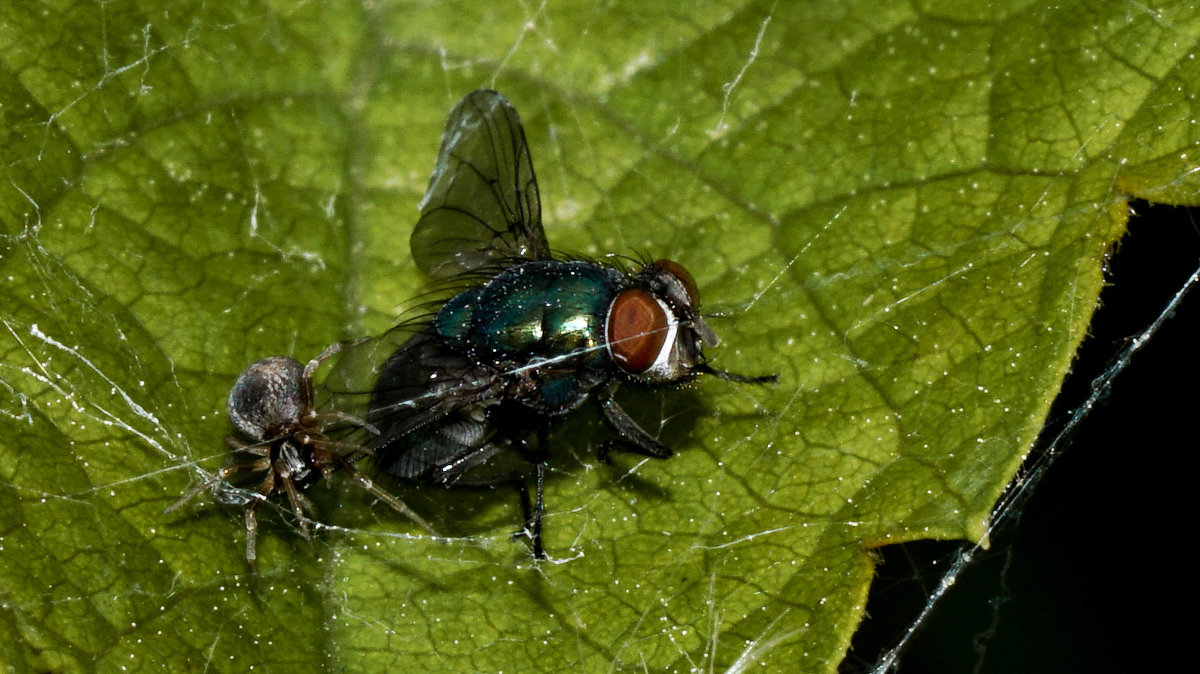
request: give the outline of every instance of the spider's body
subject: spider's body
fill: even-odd
[[[228,411],[231,422],[242,437],[228,436],[225,441],[235,452],[250,458],[222,467],[212,480],[198,484],[167,510],[171,511],[187,503],[203,489],[241,473],[263,473],[263,479],[244,510],[247,535],[246,558],[256,568],[257,511],[263,502],[280,494],[284,494],[305,538],[310,539],[307,515],[313,514],[312,502],[301,493],[324,476],[327,480],[335,470],[342,470],[372,494],[431,533],[433,529],[403,502],[375,485],[353,468],[352,462],[367,452],[361,446],[330,439],[325,433],[327,425],[336,423],[358,425],[374,430],[359,420],[336,412],[318,412],[314,407],[312,378],[319,365],[342,349],[344,343],[334,343],[305,366],[292,358],[276,356],[259,359],[244,370],[232,387],[228,401]]]

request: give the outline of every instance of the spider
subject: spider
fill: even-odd
[[[330,439],[324,434],[327,424],[333,422],[360,426],[371,432],[377,432],[372,426],[354,417],[338,412],[319,412],[315,410],[312,378],[319,365],[354,342],[336,342],[303,366],[290,357],[274,356],[258,360],[245,369],[234,384],[228,399],[228,414],[235,429],[251,442],[245,442],[232,434],[224,439],[234,452],[249,455],[252,460],[230,464],[220,469],[213,478],[192,488],[164,512],[169,513],[185,505],[201,491],[240,473],[263,472],[264,476],[255,496],[250,499],[245,511],[246,557],[252,569],[257,572],[256,557],[257,511],[263,502],[277,494],[285,494],[305,539],[311,541],[306,515],[314,513],[313,503],[301,493],[321,477],[328,481],[333,471],[340,469],[371,494],[430,533],[436,535],[432,527],[401,500],[376,485],[351,466],[355,455],[369,452],[359,445]]]

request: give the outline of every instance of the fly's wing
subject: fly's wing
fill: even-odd
[[[362,454],[373,454],[379,468],[400,478],[450,485],[469,475],[468,484],[493,484],[496,480],[478,469],[495,464],[494,455],[505,453],[511,443],[500,437],[493,441],[497,429],[487,419],[488,409],[501,401],[503,382],[493,369],[477,365],[462,353],[445,347],[430,322],[423,318],[401,324],[378,337],[359,341],[342,349],[318,388],[318,413],[338,423],[334,438],[363,446]],[[514,474],[513,469],[502,469],[504,475]]]
[[[502,94],[489,90],[479,90],[465,96],[450,113],[430,185],[420,205],[421,216],[410,238],[412,255],[419,268],[433,278],[440,279],[495,266],[512,259],[548,259],[551,253],[542,227],[539,194],[525,135],[516,110]]]
[[[401,478],[450,486],[457,483],[462,477],[487,462],[507,445],[503,440],[495,437],[495,429],[485,421],[473,417],[471,408],[467,407],[456,411],[434,423],[404,435],[391,437],[375,451],[379,469]]]
[[[464,355],[452,352],[442,347],[434,328],[426,319],[401,324],[378,337],[361,340],[343,349],[317,388],[317,408],[319,413],[355,422],[341,425],[354,427],[347,434],[369,449],[374,449],[389,440],[435,422],[463,406],[473,404],[494,395],[500,379],[469,361]]]
[[[428,319],[402,325],[341,357],[338,366],[334,401],[350,401],[338,410],[363,419],[362,443],[375,454],[379,465],[400,477],[449,483],[474,474],[496,454],[508,454],[508,440],[491,441],[497,430],[486,418],[489,408],[502,399],[504,393],[500,373],[472,361],[466,354],[445,346]],[[538,189],[526,140],[517,112],[502,95],[494,91],[477,91],[467,95],[450,113],[431,181],[421,205],[422,214],[410,240],[414,261],[425,272],[438,280],[494,268],[514,259],[534,260],[551,258],[542,227]]]
[[[364,419],[379,432],[366,443],[369,448],[377,449],[416,430],[440,421],[459,410],[500,395],[501,379],[488,369],[478,366],[463,354],[445,348],[432,325],[427,325],[396,349],[378,370]]]
[[[493,371],[475,364],[462,354],[444,347],[431,325],[414,335],[389,357],[380,370],[371,395],[366,418],[379,432],[366,441],[380,469],[401,478],[438,484],[491,484],[512,478],[518,472],[508,466],[512,461],[497,461],[497,455],[507,459],[509,441],[496,437],[496,428],[487,418],[489,408],[500,403],[502,380]]]

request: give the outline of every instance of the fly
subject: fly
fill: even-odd
[[[593,398],[616,436],[599,447],[601,461],[615,448],[664,460],[673,452],[639,426],[614,399],[621,382],[655,385],[684,383],[704,374],[739,383],[759,384],[776,381],[778,375],[748,376],[716,370],[707,364],[701,346],[717,346],[719,339],[700,314],[697,287],[691,275],[676,261],[659,260],[637,265],[555,258],[543,233],[538,187],[523,128],[515,108],[499,92],[484,90],[468,94],[450,113],[436,164],[410,244],[415,263],[429,276],[459,288],[429,319],[409,328],[415,330],[379,369],[365,416],[380,432],[366,441],[381,469],[404,480],[449,486],[492,486],[511,481],[519,487],[526,528],[536,559],[546,558],[541,537],[548,426]],[[528,480],[534,479],[535,499],[530,504]]]

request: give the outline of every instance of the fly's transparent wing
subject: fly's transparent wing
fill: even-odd
[[[437,337],[435,329],[424,320],[401,324],[378,337],[360,341],[344,349],[321,384],[319,409],[362,421],[360,442],[371,449],[441,420],[457,410],[498,394],[500,380],[489,370],[476,365],[462,354],[445,348]]]
[[[470,93],[457,104],[450,114],[430,184],[420,206],[422,214],[410,239],[413,257],[419,268],[433,278],[441,279],[494,266],[511,259],[548,259],[551,253],[542,227],[538,188],[524,132],[516,111],[506,98],[496,91],[481,90]]]
[[[502,381],[489,369],[474,364],[467,356],[444,346],[432,326],[427,326],[398,348],[379,369],[369,404],[368,421],[377,426],[381,435],[368,445],[377,447],[438,421],[463,408],[500,395]]]
[[[379,337],[358,342],[344,349],[320,387],[330,401],[320,408],[326,413],[360,421],[351,433],[382,470],[403,479],[427,483],[489,485],[508,480],[519,474],[520,455],[512,450],[508,438],[495,438],[497,428],[487,420],[487,409],[500,403],[504,390],[503,381],[492,368],[476,365],[465,354],[446,348],[426,320],[403,323]]]

